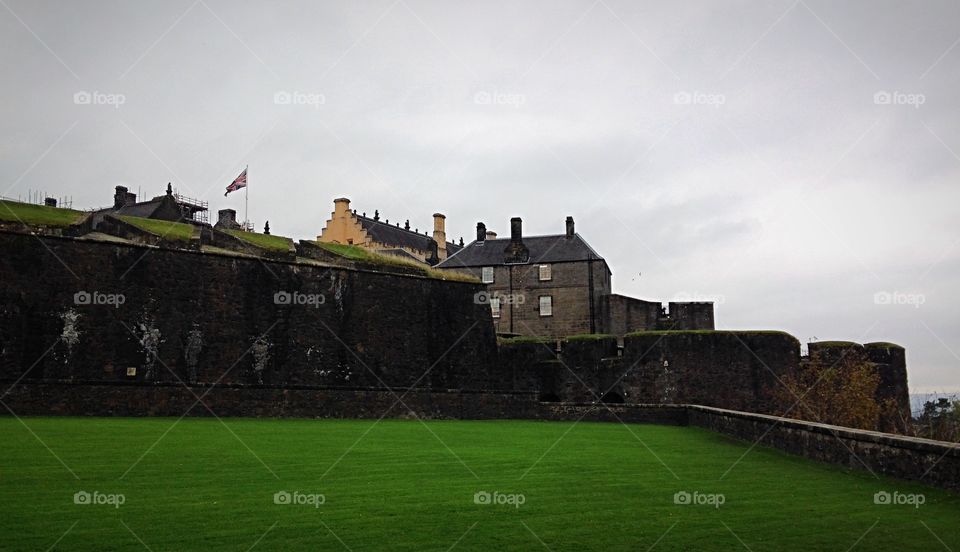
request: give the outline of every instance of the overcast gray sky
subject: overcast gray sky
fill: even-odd
[[[819,1],[637,2],[616,1],[470,2],[395,0],[364,2],[237,2],[198,0],[89,2],[0,0],[1,195],[16,198],[34,190],[71,197],[78,209],[109,205],[118,183],[154,196],[170,181],[183,193],[209,200],[212,208],[243,208],[242,192],[223,198],[224,187],[249,163],[251,220],[295,239],[318,235],[338,196],[348,196],[356,209],[429,230],[433,211],[446,213],[448,237],[471,239],[477,220],[504,234],[511,216],[522,216],[526,234],[562,233],[565,215],[612,267],[615,291],[647,299],[715,299],[719,329],[783,328],[800,339],[888,340],[905,345],[912,391],[960,389],[960,222],[957,215],[960,193],[960,4],[954,2]]]

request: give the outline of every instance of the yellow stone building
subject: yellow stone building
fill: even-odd
[[[321,242],[354,245],[376,252],[411,259],[431,265],[435,265],[461,249],[463,245],[462,237],[459,245],[446,241],[445,216],[440,213],[433,213],[433,228],[432,235],[415,229],[411,230],[408,218],[401,227],[399,220],[391,225],[389,219],[381,221],[379,211],[375,211],[373,218],[350,209],[350,199],[338,198],[334,200],[334,210],[317,239]]]

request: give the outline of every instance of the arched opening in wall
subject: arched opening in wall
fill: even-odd
[[[560,399],[558,395],[551,393],[544,393],[539,396],[540,402],[560,402]]]
[[[625,402],[624,397],[618,393],[613,391],[605,393],[601,398],[601,402],[606,403],[617,404],[621,404]]]

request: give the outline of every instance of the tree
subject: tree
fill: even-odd
[[[880,379],[875,365],[867,360],[862,353],[854,349],[845,349],[837,354],[817,355],[802,363],[796,374],[791,374],[780,379],[782,384],[772,391],[778,405],[778,415],[816,422],[868,430],[878,430],[881,421],[882,407],[875,398]]]
[[[940,398],[935,401],[927,401],[921,414],[914,425],[917,435],[922,437],[945,441],[960,442],[960,401],[952,401],[946,398]]]

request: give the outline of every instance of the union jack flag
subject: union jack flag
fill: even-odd
[[[226,189],[225,197],[230,193],[238,190],[247,186],[247,169],[245,168],[240,174]]]

